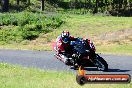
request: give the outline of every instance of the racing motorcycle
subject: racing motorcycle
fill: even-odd
[[[103,71],[107,71],[108,69],[108,65],[106,61],[100,56],[96,53],[95,52],[95,51],[91,49],[87,41],[88,41],[87,39],[85,40],[81,38],[79,38],[75,41],[71,41],[70,43],[72,51],[71,56],[70,54],[71,58],[69,58],[70,62],[69,60],[70,66],[73,66],[74,68],[75,69],[79,69],[77,68],[81,66],[84,67],[97,67],[98,70]],[[61,56],[61,54],[55,54],[55,57],[63,62],[64,62],[64,60]],[[57,53],[57,50],[56,51]]]

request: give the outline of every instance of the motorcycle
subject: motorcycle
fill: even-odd
[[[102,57],[95,53],[95,51],[91,49],[87,41],[88,41],[87,39],[85,40],[81,39],[83,38],[79,38],[75,41],[71,41],[70,43],[72,51],[71,56],[71,58],[69,58],[70,66],[73,66],[74,68],[75,69],[79,69],[77,68],[81,66],[84,67],[97,67],[98,70],[103,71],[107,71],[108,69],[108,65],[107,63]],[[64,60],[61,56],[61,54],[55,54],[55,57],[63,62],[64,62]],[[57,52],[57,51],[55,48],[56,52]]]

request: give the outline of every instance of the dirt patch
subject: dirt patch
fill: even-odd
[[[132,29],[124,29],[126,30],[121,30],[113,32],[107,32],[102,34],[98,36],[94,36],[94,40],[96,44],[102,44],[100,45],[104,44],[106,45],[107,44],[111,44],[116,43],[121,44],[128,43],[132,43]]]
[[[112,32],[106,32],[102,34],[93,36],[91,36],[91,40],[93,41],[95,45],[103,45],[118,44],[132,44],[132,29],[123,29],[125,30],[120,30]],[[46,46],[44,45],[48,46],[51,46],[53,42],[54,41],[56,40],[54,39],[55,40],[51,39],[48,35],[49,34],[44,34],[42,35],[38,38],[35,40],[30,41],[31,46],[32,45],[36,45],[36,46],[40,45],[41,46]]]

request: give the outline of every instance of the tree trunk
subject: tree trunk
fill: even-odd
[[[96,0],[96,4],[94,9],[93,14],[98,13],[98,8],[99,0]]]
[[[17,5],[19,5],[19,0],[15,0],[17,1]]]
[[[30,0],[27,0],[28,5],[30,5]]]
[[[119,0],[119,10],[122,8],[123,0]]]
[[[44,0],[42,0],[41,4],[42,2],[41,6],[41,10],[44,11]]]
[[[3,4],[2,9],[3,12],[7,12],[9,9],[9,0],[3,0]]]

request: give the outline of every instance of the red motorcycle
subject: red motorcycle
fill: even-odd
[[[87,40],[88,39],[84,40],[80,38],[79,38],[75,41],[71,41],[70,44],[72,48],[70,49],[72,49],[72,53],[69,55],[72,56],[68,59],[71,60],[68,62],[72,63],[69,65],[74,67],[74,69],[79,69],[77,68],[81,66],[84,67],[97,67],[97,69],[103,71],[107,71],[108,69],[108,65],[107,63],[102,57],[95,53],[95,51],[91,49],[87,41]],[[55,57],[63,62],[64,62],[64,58],[60,56],[62,55],[60,54],[55,54]],[[53,49],[57,52],[56,48]]]

